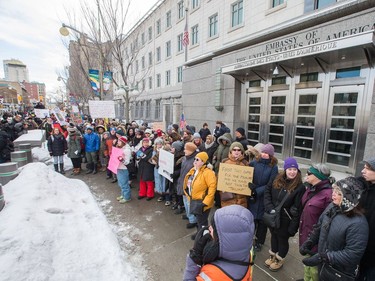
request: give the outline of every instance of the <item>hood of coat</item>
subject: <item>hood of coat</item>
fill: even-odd
[[[227,142],[226,146],[230,146],[233,141],[233,139],[230,133],[225,133],[225,134],[221,136],[218,138],[218,142],[221,144],[223,144],[222,140],[223,141],[224,140],[228,141]]]

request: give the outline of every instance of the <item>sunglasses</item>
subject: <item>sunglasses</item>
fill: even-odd
[[[232,149],[232,151],[241,151],[241,149]]]
[[[200,161],[200,159],[199,158],[195,158],[194,161]]]

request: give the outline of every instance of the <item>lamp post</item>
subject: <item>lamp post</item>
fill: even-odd
[[[99,82],[100,98],[102,101],[103,97],[103,74],[104,66],[103,68],[104,60],[102,49],[102,45],[100,33],[99,31],[99,41],[89,37],[88,35],[82,32],[71,26],[62,23],[62,27],[58,30],[62,36],[69,36],[70,32],[69,33],[69,29],[72,30],[77,33],[84,38],[86,38],[91,41],[95,46],[96,44],[99,52]]]

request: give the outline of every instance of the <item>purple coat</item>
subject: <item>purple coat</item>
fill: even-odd
[[[301,201],[302,205],[305,205],[300,218],[299,235],[299,242],[300,246],[306,241],[310,233],[313,229],[313,227],[318,221],[320,216],[332,200],[332,189],[331,185],[328,180],[323,180],[314,186],[315,192],[320,191],[315,195],[311,199],[307,201],[313,191],[311,189],[307,189],[304,194]]]
[[[234,261],[249,262],[254,232],[254,221],[253,216],[249,210],[239,205],[230,205],[217,210],[214,215],[214,217],[216,228],[219,238],[219,258],[223,258],[227,260]],[[247,266],[230,263],[219,259],[211,263],[218,266],[231,275],[234,279],[238,279],[244,276],[248,268]],[[183,280],[188,281],[196,280],[196,278],[199,274],[201,269],[188,255],[186,261],[186,267]]]

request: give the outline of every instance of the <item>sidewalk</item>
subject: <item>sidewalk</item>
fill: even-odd
[[[169,207],[165,207],[164,202],[157,202],[157,198],[150,201],[142,200],[137,200],[138,184],[134,181],[132,191],[132,201],[125,204],[119,204],[116,199],[119,194],[119,188],[117,183],[112,183],[105,179],[105,173],[101,172],[95,175],[85,175],[83,170],[83,174],[74,177],[85,181],[90,188],[111,224],[120,225],[127,225],[126,230],[121,233],[121,237],[118,237],[121,247],[129,251],[129,247],[126,242],[129,238],[136,247],[130,251],[142,253],[144,258],[144,267],[149,273],[147,280],[172,280],[170,281],[182,280],[185,264],[186,256],[193,243],[190,237],[194,230],[185,228],[187,221],[181,219],[181,215],[175,215],[173,210]],[[287,257],[283,269],[275,273],[270,271],[265,267],[264,262],[268,257],[268,251],[270,243],[269,232],[265,243],[261,252],[257,253],[255,261],[253,280],[259,281],[272,280],[278,280],[282,281],[295,280],[303,278],[303,265],[301,261],[302,257],[298,251],[298,234],[294,237],[290,239],[290,251]],[[69,170],[66,175],[70,174]]]

